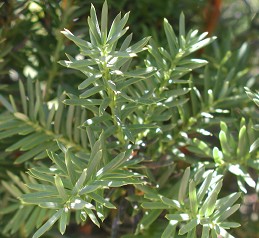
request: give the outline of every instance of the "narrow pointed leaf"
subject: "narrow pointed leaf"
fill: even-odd
[[[178,195],[178,201],[181,203],[185,202],[184,201],[184,197],[185,199],[187,187],[189,183],[190,171],[190,167],[188,167],[185,171],[181,181],[181,183]]]
[[[75,170],[75,168],[72,162],[72,152],[68,149],[65,154],[65,162],[68,174],[72,184],[75,184],[77,180],[77,176]]]
[[[108,208],[112,209],[116,209],[116,207],[111,203],[107,200],[102,197],[96,193],[90,193],[92,194],[88,194],[88,196],[95,200],[97,202]]]
[[[63,209],[61,209],[57,211],[48,221],[35,232],[32,238],[38,238],[48,231],[61,216],[61,215],[63,211]]]
[[[64,187],[63,183],[61,179],[58,175],[55,175],[54,180],[55,178],[55,184],[59,194],[61,198],[65,201],[67,200],[67,195],[65,190]]]
[[[193,219],[185,225],[179,230],[179,234],[182,235],[187,234],[185,233],[189,232],[198,225],[198,219],[196,218],[197,219]]]
[[[69,215],[68,211],[65,210],[67,209],[64,209],[61,215],[61,217],[59,221],[59,230],[62,235],[65,233],[68,220]]]

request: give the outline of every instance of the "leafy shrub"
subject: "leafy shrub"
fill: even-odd
[[[55,42],[53,56],[49,63],[39,46],[36,54],[22,65],[33,75],[7,86],[3,85],[0,100],[3,106],[0,117],[0,138],[2,142],[1,176],[2,180],[1,195],[2,235],[9,237],[18,234],[22,237],[40,237],[56,224],[61,234],[65,233],[66,227],[75,222],[82,225],[90,221],[99,227],[111,224],[111,237],[220,237],[233,237],[227,229],[240,227],[240,223],[229,221],[229,217],[239,209],[242,195],[255,188],[258,171],[258,144],[256,118],[253,114],[252,99],[258,107],[258,94],[249,89],[255,80],[250,78],[243,59],[248,55],[246,42],[235,54],[228,51],[221,59],[220,54],[207,60],[196,58],[204,47],[214,42],[216,48],[215,37],[208,37],[206,33],[186,29],[185,16],[180,14],[178,34],[166,18],[163,22],[163,44],[149,36],[135,42],[127,24],[130,13],[116,15],[113,21],[109,21],[108,6],[104,1],[99,21],[93,4],[87,21],[89,33],[86,41],[66,28],[61,32],[70,41],[66,60],[60,60],[59,64],[67,68],[59,69],[58,62],[65,40],[56,30],[68,24],[79,10],[64,0],[57,11],[62,16],[60,22],[52,16],[53,26],[46,25],[46,31],[50,32],[50,41]],[[11,55],[9,65],[15,58],[19,61],[19,55],[12,55],[9,41],[2,41],[1,46],[6,50],[0,55],[5,63],[7,54]],[[227,185],[223,186],[226,177],[235,176],[234,189],[229,190]],[[13,65],[10,72],[20,75],[21,67]],[[154,229],[151,224],[163,220],[160,228]],[[126,232],[121,232],[120,218],[127,227]],[[41,68],[46,60],[51,68],[45,71]],[[50,2],[47,10],[54,10]],[[33,22],[28,21],[29,26],[33,28]],[[9,34],[3,30],[3,37]],[[123,203],[129,207],[125,211]],[[36,38],[32,43],[39,44]],[[36,32],[41,29],[36,25]]]

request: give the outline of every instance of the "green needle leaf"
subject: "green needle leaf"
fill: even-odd
[[[107,1],[105,0],[105,1],[102,8],[101,19],[101,33],[103,42],[105,42],[107,38],[107,33],[108,29],[107,31],[108,23],[108,8]]]
[[[174,220],[170,221],[166,228],[162,234],[161,238],[168,238],[175,237],[176,227],[178,222],[176,221],[172,221]]]
[[[198,210],[198,204],[196,190],[195,183],[192,179],[189,185],[189,191],[190,207],[193,215],[196,215]]]
[[[75,170],[75,168],[72,162],[72,151],[71,153],[70,149],[66,149],[68,150],[65,153],[65,162],[67,169],[68,174],[72,184],[75,184],[77,180],[77,176]]]
[[[186,169],[182,178],[180,187],[178,195],[178,201],[182,204],[184,203],[184,199],[186,195],[186,193],[187,187],[189,183],[190,171],[190,167],[186,168]]]
[[[39,238],[41,236],[53,226],[56,221],[60,218],[62,213],[64,209],[62,208],[63,209],[59,209],[47,222],[36,231],[32,238]]]
[[[185,225],[179,230],[179,234],[182,235],[187,234],[185,233],[189,232],[198,225],[198,219],[196,218],[194,219],[193,219]]]
[[[58,175],[55,175],[55,184],[59,194],[61,198],[65,201],[67,200],[67,195],[65,190],[64,187],[63,183],[61,179]]]
[[[209,236],[210,230],[210,229],[209,225],[204,225],[202,229],[202,234],[201,238],[207,238],[211,236]]]
[[[68,223],[69,215],[68,211],[65,210],[67,209],[64,209],[61,215],[61,217],[59,221],[59,230],[62,235],[65,233],[67,224]]]
[[[84,169],[81,175],[77,181],[72,191],[72,194],[78,193],[79,191],[82,187],[86,179],[87,171],[87,169]]]
[[[95,200],[97,202],[108,208],[112,209],[116,209],[116,207],[111,203],[107,200],[102,197],[96,193],[90,193],[92,194],[88,194],[88,196]]]

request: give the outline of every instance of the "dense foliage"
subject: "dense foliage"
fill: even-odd
[[[222,16],[222,31],[219,26],[218,39],[213,34],[220,19],[219,8],[220,1],[214,1],[214,6],[205,1],[193,4],[188,1],[114,1],[106,2],[92,1],[94,5],[83,1],[49,1],[6,1],[1,5],[0,58],[0,146],[1,150],[0,167],[1,184],[0,189],[0,232],[2,237],[56,237],[60,234],[81,233],[88,234],[96,232],[102,237],[185,237],[189,238],[252,237],[258,235],[258,210],[255,206],[259,190],[258,115],[259,98],[257,77],[258,67],[253,62],[256,52],[248,52],[254,39],[253,26],[259,23],[255,6],[246,2],[248,11],[242,13],[237,20],[226,9]],[[204,21],[201,12],[206,16],[211,16],[213,20],[205,17],[205,33],[198,31]],[[236,29],[230,29],[237,21],[240,27]],[[248,211],[249,204],[253,206],[252,211]],[[228,8],[240,6],[228,4]],[[250,39],[245,38],[248,30]],[[128,10],[132,8],[131,19]],[[75,223],[78,228],[72,232]]]

